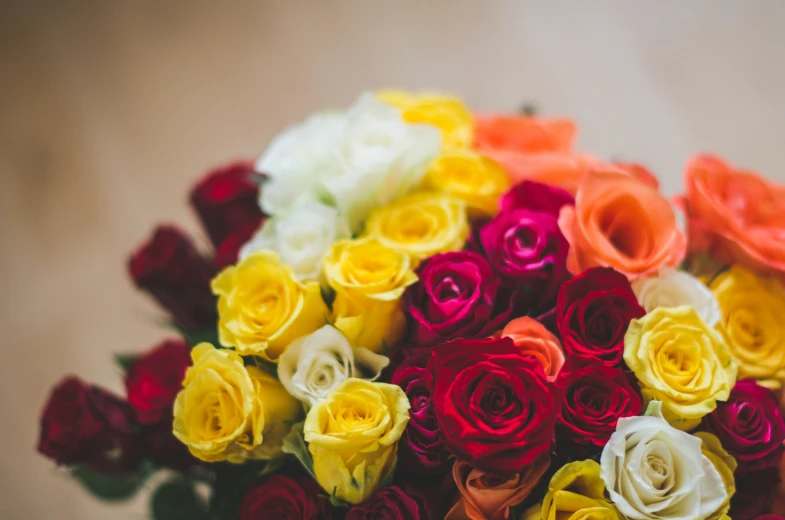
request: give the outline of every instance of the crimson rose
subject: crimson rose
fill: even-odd
[[[601,360],[606,366],[618,366],[622,361],[624,346],[624,337],[631,320],[645,315],[645,310],[639,305],[627,279],[623,274],[611,268],[597,267],[586,270],[562,286],[557,299],[556,315],[557,325],[565,352],[569,355]]]
[[[309,478],[294,478],[278,474],[270,477],[251,488],[244,497],[239,509],[239,520],[258,520],[262,519],[289,520],[326,520],[330,518],[330,506],[327,497],[320,495],[321,489],[315,481]]]
[[[424,520],[428,518],[424,513],[415,497],[396,486],[389,486],[379,490],[365,502],[352,506],[346,514],[345,520]]]
[[[187,368],[190,364],[190,347],[181,340],[168,340],[146,353],[136,358],[126,374],[125,383],[128,400],[135,410],[138,421],[143,424],[150,424],[166,419],[171,419],[173,403],[176,396],[182,386],[182,382]]]
[[[542,366],[532,357],[523,355],[510,338],[475,340],[457,340],[434,347],[428,369],[432,376],[432,400],[437,421],[448,449],[457,457],[484,471],[507,475],[518,472],[550,449],[553,440],[558,400],[547,382]]]
[[[239,251],[253,236],[260,225],[253,223],[249,223],[233,231],[233,232],[226,237],[216,251],[215,258],[215,263],[217,268],[222,269],[237,262],[239,258]]]

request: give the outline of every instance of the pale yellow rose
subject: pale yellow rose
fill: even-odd
[[[739,376],[755,378],[763,385],[773,389],[779,389],[785,379],[785,290],[780,282],[774,278],[757,275],[739,266],[735,266],[714,278],[710,287],[719,303],[722,314],[722,319],[718,327],[730,347],[739,368]]]
[[[236,353],[230,350],[219,350],[208,343],[201,343],[192,350],[193,365],[187,370],[182,389],[177,396],[174,405],[173,434],[186,445],[195,457],[208,462],[225,461],[240,463],[247,459],[269,459],[280,454],[283,439],[291,428],[291,424],[299,419],[302,409],[297,400],[289,394],[275,377],[252,366],[244,366],[243,359]]]
[[[737,462],[722,446],[718,438],[713,434],[706,432],[696,432],[694,436],[700,438],[702,442],[701,449],[703,455],[707,457],[714,466],[721,478],[725,489],[727,493],[727,497],[723,503],[707,520],[720,520],[729,511],[730,505],[730,501],[736,490],[734,472],[737,467]]]
[[[499,198],[508,190],[510,184],[507,173],[498,163],[470,149],[454,147],[446,147],[441,154],[430,166],[426,174],[423,186],[428,189],[444,192],[466,202],[470,217],[474,219],[480,219],[494,216],[498,211]]]
[[[414,193],[396,200],[374,211],[367,221],[363,235],[376,239],[383,245],[408,254],[414,264],[430,256],[440,253],[462,249],[469,233],[469,227],[465,202],[447,194],[427,191]]]
[[[377,97],[382,101],[401,110],[405,120],[410,123],[426,123],[439,128],[442,132],[443,144],[451,146],[467,146],[472,143],[474,134],[474,120],[470,112],[460,99],[435,93],[412,94],[408,92],[395,90],[387,90],[377,93]]]
[[[621,517],[613,506],[605,497],[605,485],[600,476],[600,465],[592,460],[570,462],[564,466],[553,475],[539,512],[533,508],[524,513],[523,519],[528,520],[621,520]]]
[[[375,352],[381,351],[384,346],[394,346],[401,338],[405,331],[406,323],[400,304],[401,297],[406,288],[417,281],[417,277],[412,270],[409,255],[384,245],[372,237],[353,240],[345,240],[335,243],[328,252],[323,261],[323,270],[327,283],[335,292],[335,298],[332,305],[334,326],[344,334],[352,345],[367,348]]]
[[[317,481],[327,493],[347,502],[355,504],[362,502],[372,495],[395,465],[397,451],[397,444],[409,420],[409,402],[403,390],[398,386],[350,378],[345,381],[322,401],[314,405],[309,411],[304,424],[304,439],[313,458],[313,468]]]
[[[219,336],[221,344],[226,347],[233,347],[240,355],[257,355],[275,363],[287,346],[295,339],[318,329],[328,322],[328,310],[322,299],[318,282],[303,283],[297,280],[290,267],[282,262],[274,252],[267,250],[260,250],[248,256],[235,265],[225,268],[212,280],[212,290],[218,296]]]
[[[624,361],[637,378],[646,402],[656,400],[662,402],[664,418],[674,427],[686,431],[696,427],[702,417],[716,408],[716,402],[726,400],[736,381],[737,369],[732,359],[729,347],[717,331],[707,326],[692,306],[657,307],[642,318],[632,320],[625,336]]]

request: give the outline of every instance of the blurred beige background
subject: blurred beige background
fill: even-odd
[[[3,336],[0,388],[3,417],[0,432],[0,519],[145,519],[145,498],[123,507],[97,504],[35,452],[38,413],[50,386],[69,371],[118,390],[121,386],[110,353],[146,348],[165,335],[153,325],[154,308],[133,291],[124,271],[127,255],[159,221],[176,221],[195,231],[195,222],[186,205],[186,190],[207,168],[234,157],[257,155],[276,132],[318,107],[348,104],[362,89],[388,86],[451,89],[481,111],[513,110],[530,100],[546,113],[571,115],[581,126],[580,146],[595,153],[644,162],[660,175],[667,193],[677,192],[684,160],[695,150],[712,150],[772,177],[785,181],[785,4],[784,0],[659,2],[393,1],[187,2],[83,2],[0,1],[0,288],[0,330]]]

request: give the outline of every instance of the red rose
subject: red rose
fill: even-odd
[[[558,218],[561,207],[567,205],[574,205],[575,201],[573,196],[566,191],[559,188],[538,182],[526,180],[514,186],[501,198],[499,206],[501,212],[524,209],[548,214]]]
[[[583,358],[571,358],[565,365],[554,382],[563,398],[558,413],[556,428],[557,452],[574,460],[589,458],[599,453],[615,430],[619,418],[641,415],[643,411],[643,402],[639,391],[622,369],[605,366],[602,361]]]
[[[639,305],[626,277],[612,268],[596,267],[587,270],[562,285],[557,300],[556,315],[557,325],[565,352],[569,355],[599,359],[607,366],[616,366],[622,362],[625,335],[631,319],[645,316],[645,310]]]
[[[239,161],[214,169],[203,177],[192,190],[190,200],[203,226],[206,230],[214,246],[218,248],[223,244],[224,240],[238,229],[248,226],[258,228],[264,217],[258,203],[260,175],[255,173],[253,162]]]
[[[144,424],[154,423],[171,417],[174,400],[182,386],[182,382],[187,368],[190,364],[190,347],[181,340],[169,340],[162,343],[140,357],[136,358],[126,374],[125,383],[128,400],[135,410],[138,421]]]
[[[345,520],[424,520],[428,517],[422,515],[418,501],[400,488],[396,486],[390,486],[381,489],[363,503],[352,506],[346,514]]]
[[[432,400],[436,417],[447,447],[457,457],[484,471],[505,475],[516,473],[550,449],[553,440],[558,399],[547,381],[542,366],[533,357],[523,355],[510,338],[476,340],[457,340],[434,347],[428,369],[432,376]]]
[[[779,472],[775,467],[763,470],[735,475],[736,492],[732,498],[729,516],[734,520],[752,520],[769,512],[776,495],[776,490],[780,481]]]
[[[294,478],[278,474],[270,477],[251,488],[244,497],[239,509],[239,520],[258,520],[262,519],[279,520],[325,520],[330,518],[328,499],[320,494],[321,490],[316,482],[308,478]]]
[[[212,264],[199,255],[192,243],[183,232],[171,226],[160,226],[155,231],[152,238],[141,246],[132,256],[129,262],[129,271],[136,286],[151,295],[166,310],[170,313],[178,326],[190,331],[203,330],[217,325],[217,301],[210,288],[210,281],[216,271]]]
[[[259,225],[252,223],[248,223],[234,231],[226,237],[216,251],[215,258],[215,263],[217,268],[222,269],[237,262],[239,258],[240,249],[250,240],[258,229]]]

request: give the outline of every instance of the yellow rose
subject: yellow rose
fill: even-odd
[[[710,433],[706,432],[698,432],[693,435],[702,440],[701,451],[711,462],[720,475],[724,486],[727,493],[727,497],[723,503],[707,520],[720,520],[723,515],[729,511],[731,498],[736,492],[734,473],[737,467],[736,461],[730,454],[725,451],[717,437]]]
[[[718,301],[722,312],[722,319],[718,328],[726,340],[738,365],[740,377],[749,377],[758,379],[761,384],[773,389],[780,388],[785,378],[785,289],[776,279],[757,275],[738,266],[734,266],[714,279],[710,287]]]
[[[366,500],[376,489],[391,470],[396,460],[397,444],[409,419],[409,402],[401,387],[383,383],[374,383],[351,377],[337,387],[326,399],[314,405],[308,413],[304,425],[304,439],[313,458],[313,468],[317,480],[326,492],[344,501],[355,504]]]
[[[405,317],[400,307],[400,299],[406,287],[416,282],[417,277],[412,270],[408,255],[384,245],[372,238],[337,241],[327,253],[323,261],[323,270],[327,283],[336,292],[333,307],[334,326],[344,334],[352,345],[364,347],[379,353],[384,345],[393,346],[400,340],[406,326]]]
[[[670,424],[681,430],[689,430],[697,426],[702,417],[716,408],[716,402],[726,400],[736,381],[737,370],[730,353],[730,349],[717,331],[708,327],[691,306],[658,307],[642,318],[632,320],[625,336],[624,361],[637,378],[646,401],[655,400],[662,402],[663,414]]]
[[[298,337],[311,333],[327,323],[328,311],[322,299],[318,282],[301,283],[295,277],[290,267],[282,262],[276,254],[268,250],[260,250],[245,258],[236,265],[225,268],[212,280],[212,290],[218,296],[219,336],[222,346],[233,347],[240,355],[257,355],[275,363],[288,344]]]
[[[437,94],[425,93],[417,95],[402,91],[389,90],[380,92],[376,95],[381,101],[397,108],[402,112],[404,120],[410,123],[426,123],[438,127],[442,132],[443,144],[454,146],[467,146],[472,143],[474,135],[474,120],[469,110],[458,98]]]
[[[365,225],[364,236],[375,238],[383,245],[408,254],[414,264],[429,256],[443,252],[459,250],[463,247],[469,232],[469,227],[465,203],[447,194],[434,192],[418,192],[401,198],[372,212]]]
[[[467,203],[470,218],[493,217],[498,211],[498,203],[500,198],[509,187],[509,182],[507,174],[495,161],[469,149],[453,147],[448,147],[443,150],[441,155],[433,162],[426,173],[423,185],[427,188],[447,193]]]
[[[539,513],[533,508],[524,513],[523,519],[528,520],[620,520],[621,517],[612,505],[605,497],[605,485],[600,476],[600,465],[592,460],[570,462],[555,473],[550,481],[548,490],[543,500]]]
[[[236,353],[230,350],[219,350],[208,343],[201,343],[192,350],[193,365],[187,370],[182,389],[177,396],[174,405],[173,434],[186,445],[195,457],[208,462],[225,461],[240,463],[247,459],[269,459],[281,453],[282,442],[294,422],[301,416],[302,409],[297,400],[288,393],[276,378],[252,366],[244,366],[243,359]]]

